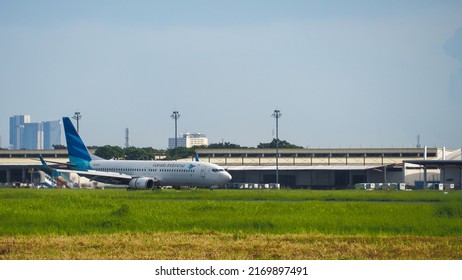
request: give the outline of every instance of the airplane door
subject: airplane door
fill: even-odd
[[[205,178],[206,172],[206,167],[201,167],[201,169],[200,174],[202,178]]]

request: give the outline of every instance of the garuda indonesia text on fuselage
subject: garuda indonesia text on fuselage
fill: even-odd
[[[64,117],[63,121],[70,162],[68,164],[69,168],[77,174],[98,182],[122,185],[127,185],[133,189],[149,189],[154,187],[167,186],[190,186],[207,187],[225,184],[231,180],[231,175],[218,165],[210,163],[189,161],[149,161],[127,160],[106,160],[98,157],[90,153],[83,142],[69,118]],[[57,170],[64,172],[70,170]]]

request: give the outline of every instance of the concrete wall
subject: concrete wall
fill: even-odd
[[[462,168],[456,167],[447,167],[441,172],[443,173],[441,176],[444,181],[443,183],[454,184],[460,185],[462,180]]]

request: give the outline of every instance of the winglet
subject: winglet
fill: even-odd
[[[197,153],[196,153],[195,157],[195,161],[198,162],[199,162],[199,157]]]

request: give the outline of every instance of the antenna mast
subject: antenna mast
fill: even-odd
[[[125,131],[125,148],[129,148],[130,147],[129,134],[129,128],[126,128]]]

